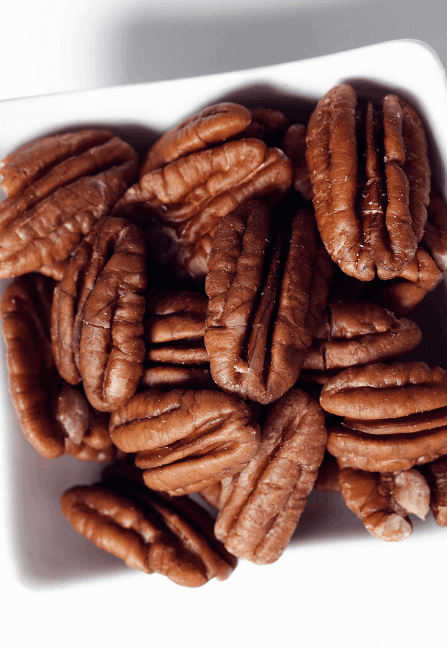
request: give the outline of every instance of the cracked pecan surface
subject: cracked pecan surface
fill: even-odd
[[[285,195],[293,181],[290,163],[282,151],[269,147],[259,139],[248,138],[229,142],[213,148],[189,154],[161,168],[147,173],[125,193],[114,211],[114,215],[128,215],[132,218],[135,209],[147,208],[151,212],[147,219],[148,238],[154,240],[153,252],[157,258],[162,253],[175,262],[176,271],[181,277],[200,281],[204,279],[207,271],[206,262],[214,232],[220,219],[240,204],[254,198],[267,198],[277,201]],[[157,249],[162,246],[163,252]]]
[[[355,90],[349,84],[342,84],[333,88],[320,100],[308,124],[306,157],[313,189],[313,198],[317,222],[321,236],[331,257],[345,273],[367,281],[373,279],[376,271],[380,279],[390,279],[400,274],[413,258],[424,231],[430,187],[430,171],[425,134],[420,118],[409,104],[395,95],[387,95],[382,101],[380,110],[374,108],[371,102],[358,102]]]
[[[206,280],[206,291],[210,300],[206,322],[205,343],[208,352],[213,379],[222,389],[264,404],[275,400],[292,387],[297,378],[328,296],[328,287],[332,277],[332,264],[323,247],[317,243],[311,211],[301,210],[279,230],[271,227],[269,212],[263,203],[254,201],[241,206],[222,220],[216,233],[208,260],[208,274]]]
[[[137,154],[130,146],[110,131],[103,129],[86,129],[66,134],[42,138],[17,150],[3,160],[1,171],[3,176],[2,187],[9,197],[0,205],[0,277],[5,278],[17,276],[43,268],[45,273],[58,272],[58,266],[66,260],[97,221],[108,214],[136,176],[138,163]]]
[[[250,408],[236,396],[214,391],[176,389],[166,392],[153,389],[138,393],[122,408],[112,414],[109,429],[112,440],[117,447],[126,452],[137,452],[136,465],[144,470],[144,481],[150,489],[165,491],[175,496],[198,491],[226,476],[240,471],[257,452],[260,440],[259,425],[254,421]]]
[[[302,390],[291,390],[270,406],[268,414],[262,429],[261,445],[257,454],[239,475],[233,477],[231,492],[220,509],[215,528],[216,536],[223,541],[229,552],[258,564],[272,563],[280,557],[291,537],[317,477],[318,469],[323,460],[327,435],[323,412],[317,402]]]
[[[145,305],[144,293],[147,286],[146,261],[146,248],[143,234],[137,226],[123,219],[107,218],[102,224],[94,243],[90,258],[83,271],[82,291],[79,295],[77,311],[73,327],[74,335],[73,345],[76,359],[76,347],[80,348],[76,366],[82,378],[86,395],[90,403],[99,411],[111,411],[120,407],[134,394],[143,372],[143,362],[145,351],[143,320]]]
[[[367,530],[377,538],[387,541],[399,541],[407,538],[412,533],[412,525],[408,516],[411,512],[423,520],[429,511],[430,495],[430,490],[426,481],[422,474],[415,469],[411,469],[392,473],[381,473],[367,472],[350,468],[345,468],[340,470],[338,478],[343,499],[350,510],[354,512],[363,522]]]
[[[147,490],[142,494],[116,483],[112,486],[106,482],[102,484],[90,486],[76,486],[64,492],[61,499],[61,510],[74,529],[99,547],[120,558],[129,566],[149,574],[158,573],[166,576],[177,584],[189,587],[201,586],[213,578],[225,580],[236,566],[236,562],[211,536],[205,527],[210,525],[206,512],[200,509],[191,501],[181,503],[157,496]]]

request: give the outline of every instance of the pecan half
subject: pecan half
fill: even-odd
[[[175,583],[190,587],[201,586],[214,577],[223,581],[230,575],[236,564],[215,541],[210,540],[196,523],[188,518],[188,510],[195,507],[190,501],[182,510],[169,499],[156,497],[147,491],[145,497],[124,495],[119,491],[100,485],[90,486],[78,486],[64,492],[61,499],[61,510],[75,530],[101,548],[125,561],[127,565],[149,574],[156,572],[165,575]],[[203,518],[207,514],[202,510],[200,514]]]
[[[145,351],[143,321],[145,306],[144,292],[147,286],[146,265],[146,248],[143,234],[135,225],[123,219],[107,218],[100,227],[89,262],[85,267],[81,293],[78,298],[78,309],[73,327],[75,356],[76,361],[76,348],[80,347],[77,367],[82,377],[86,396],[91,404],[100,411],[111,411],[118,408],[131,398],[143,373],[143,362]]]
[[[365,420],[379,420],[385,418],[396,418],[447,406],[447,373],[439,367],[430,368],[424,362],[395,362],[390,365],[379,363],[370,364],[363,367],[353,367],[343,371],[328,381],[323,387],[320,397],[320,405],[327,411],[336,415]]]
[[[240,471],[257,452],[260,440],[259,425],[253,421],[250,409],[238,397],[215,391],[177,389],[167,392],[152,390],[142,392],[134,396],[127,405],[112,414],[109,429],[112,440],[117,447],[126,452],[137,452],[136,465],[144,470],[144,481],[149,488],[168,492],[173,495],[180,495],[198,491],[226,476]]]
[[[161,254],[157,249],[161,235],[165,235],[171,242],[171,250],[167,253],[175,257],[176,270],[182,277],[199,281],[204,279],[207,271],[206,261],[214,233],[219,220],[241,203],[254,198],[268,198],[277,201],[288,191],[292,181],[290,162],[280,149],[269,148],[259,139],[250,138],[228,142],[215,148],[193,153],[169,164],[163,168],[146,173],[139,182],[127,191],[114,210],[115,215],[132,215],[136,206],[151,209],[152,216],[148,215],[149,245],[151,237],[151,226],[157,231],[153,252],[157,257]]]
[[[280,557],[291,537],[317,477],[318,469],[323,459],[327,435],[323,413],[319,405],[303,391],[292,390],[274,403],[270,408],[262,430],[262,439],[259,451],[246,467],[233,481],[233,489],[219,513],[215,527],[215,536],[223,541],[229,552],[258,564],[272,563]]]
[[[430,503],[436,523],[442,527],[447,527],[447,456],[444,456],[432,462],[426,464],[422,469],[423,473],[426,477],[428,481],[430,489]]]
[[[308,202],[312,202],[312,186],[306,160],[306,139],[307,127],[303,124],[293,124],[288,129],[285,134],[281,147],[290,160],[292,165],[293,175],[293,185],[298,194]]]
[[[97,221],[108,214],[136,176],[138,161],[136,152],[126,143],[109,131],[101,129],[87,129],[67,134],[43,138],[19,149],[3,160],[2,172],[4,177],[2,187],[10,196],[0,206],[0,278],[6,278],[53,266],[66,260]]]
[[[344,468],[339,471],[339,482],[343,498],[346,504],[363,522],[367,530],[377,538],[387,541],[398,541],[406,538],[412,533],[412,525],[408,517],[409,512],[424,520],[429,510],[430,492],[427,482],[420,472],[413,469],[391,473],[379,473],[367,472],[350,468]]]
[[[406,102],[395,95],[387,95],[382,101],[380,111],[374,109],[371,101],[363,105],[357,101],[356,91],[347,83],[333,88],[320,100],[308,124],[306,157],[313,189],[313,198],[318,226],[323,241],[332,258],[345,273],[363,280],[373,280],[376,270],[380,279],[389,279],[400,274],[413,258],[424,231],[430,187],[430,169],[425,135],[422,123],[414,109]]]
[[[206,291],[210,300],[206,322],[205,343],[208,352],[213,379],[222,389],[265,404],[278,398],[294,385],[328,296],[328,288],[332,275],[332,264],[323,247],[318,246],[311,212],[303,209],[295,215],[290,226],[286,224],[277,232],[271,230],[268,211],[264,204],[255,201],[242,205],[222,220],[214,237],[208,261],[208,274],[206,280]]]
[[[331,300],[327,309],[327,317],[317,331],[312,346],[304,359],[303,370],[329,370],[383,361],[409,352],[421,342],[422,335],[418,326],[409,319],[395,317],[393,313],[371,302],[346,299]]]

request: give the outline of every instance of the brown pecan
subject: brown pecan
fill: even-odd
[[[250,111],[252,120],[240,137],[256,137],[263,140],[270,146],[279,146],[283,151],[284,149],[280,144],[284,133],[288,126],[288,119],[280,110],[269,108],[259,107],[257,108],[251,108]]]
[[[379,363],[370,364],[363,367],[352,367],[341,372],[324,384],[320,397],[320,405],[327,411],[336,415],[365,420],[379,420],[385,418],[397,418],[446,406],[447,402],[447,373],[439,367],[430,368],[424,362],[402,362],[396,361],[390,365]]]
[[[53,266],[66,260],[97,221],[107,215],[135,177],[138,163],[137,154],[131,147],[109,131],[101,129],[87,129],[71,133],[41,139],[21,148],[4,159],[2,170],[4,178],[1,186],[10,196],[0,206],[0,278],[6,278]]]
[[[125,496],[118,491],[102,485],[90,486],[78,486],[64,492],[61,499],[61,510],[75,530],[101,548],[125,561],[127,565],[149,574],[156,572],[165,575],[175,583],[190,587],[201,586],[214,577],[221,580],[226,580],[236,565],[215,542],[209,540],[195,522],[188,519],[188,508],[194,507],[193,501],[182,511],[169,500],[156,497],[147,491],[145,498]],[[207,513],[201,511],[202,517]]]
[[[428,481],[430,489],[430,503],[436,523],[442,527],[447,527],[447,456],[444,456],[432,462],[426,464],[423,468],[423,473],[426,477]]]
[[[303,124],[293,124],[288,129],[285,134],[281,147],[289,158],[291,162],[293,171],[293,184],[295,189],[302,198],[308,202],[312,202],[312,186],[306,160],[306,137],[307,127]]]
[[[205,320],[208,303],[207,299],[203,294],[186,291],[181,292],[153,290],[146,296],[146,312],[144,322],[146,346],[146,361],[140,385],[151,388],[215,388],[210,372],[208,355],[204,343]]]
[[[382,101],[380,111],[374,109],[370,101],[364,106],[358,101],[355,90],[345,83],[330,90],[320,101],[310,119],[307,134],[307,162],[313,187],[313,198],[317,221],[321,236],[332,258],[344,272],[363,280],[373,280],[376,270],[380,279],[389,279],[400,274],[413,258],[424,231],[430,187],[430,171],[425,134],[421,120],[410,105],[396,95],[387,95]]]
[[[111,411],[118,408],[131,398],[143,373],[143,362],[145,351],[143,321],[145,306],[144,292],[147,286],[146,265],[146,248],[143,234],[135,225],[123,219],[107,218],[100,227],[89,261],[83,270],[82,290],[79,295],[77,312],[73,328],[74,338],[73,345],[75,350],[79,346],[79,359],[77,367],[82,377],[86,396],[93,407],[101,411]]]
[[[304,361],[303,370],[322,370],[348,367],[386,360],[409,352],[419,344],[422,338],[421,332],[417,325],[408,319],[395,317],[393,313],[371,302],[348,299],[331,300],[327,309],[327,316],[316,332],[314,341]]]
[[[236,474],[224,478],[219,481],[214,483],[199,491],[198,494],[210,505],[218,510],[221,510],[225,504],[233,489],[234,483],[238,475]]]
[[[419,471],[412,469],[391,473],[381,473],[367,472],[350,468],[344,468],[339,471],[339,482],[343,498],[346,504],[363,522],[367,530],[377,538],[387,541],[398,541],[406,538],[412,533],[412,525],[408,517],[409,512],[415,514],[423,520],[429,511],[430,491],[425,479]]]
[[[216,537],[222,540],[229,552],[258,564],[272,563],[279,558],[289,542],[316,479],[319,467],[323,459],[327,435],[323,412],[317,402],[303,391],[291,390],[270,406],[262,431],[262,439],[259,451],[242,472],[234,478],[232,491],[219,513],[215,527]]]
[[[259,139],[249,138],[230,142],[214,148],[194,153],[173,162],[162,168],[145,174],[140,181],[126,192],[114,211],[115,215],[132,214],[136,206],[150,208],[155,224],[148,223],[150,235],[152,226],[157,232],[153,252],[158,258],[159,254],[156,248],[159,244],[161,236],[165,235],[171,242],[171,250],[166,253],[175,257],[177,272],[184,277],[202,281],[207,273],[206,261],[214,232],[220,219],[240,204],[254,198],[268,198],[277,201],[288,191],[292,181],[291,164],[282,151],[275,148],[269,148]]]
[[[324,492],[340,492],[340,486],[338,481],[339,469],[336,459],[326,451],[322,462],[319,468],[317,478],[314,484],[314,489]]]
[[[389,472],[409,469],[416,465],[423,465],[447,454],[447,425],[432,430],[409,433],[374,435],[354,430],[341,426],[335,426],[328,429],[327,450],[336,457],[340,467],[350,467],[361,470],[377,472]]]
[[[323,247],[317,244],[312,213],[302,209],[294,217],[290,225],[286,223],[278,232],[271,232],[268,211],[264,204],[254,201],[242,205],[222,220],[215,235],[208,261],[208,274],[206,280],[206,291],[210,300],[206,322],[205,343],[208,352],[213,379],[223,389],[261,403],[268,403],[278,398],[294,385],[328,296],[328,286],[332,277],[332,264]]]
[[[250,409],[238,397],[215,391],[176,389],[168,392],[153,390],[145,391],[136,395],[122,408],[112,414],[109,429],[112,440],[117,447],[126,452],[137,452],[136,465],[144,470],[144,481],[149,488],[168,492],[174,495],[180,495],[198,491],[226,476],[240,471],[257,452],[260,440],[259,425],[253,421]]]

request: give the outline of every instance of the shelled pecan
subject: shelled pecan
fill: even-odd
[[[2,162],[1,172],[4,178],[1,185],[9,197],[0,205],[0,278],[14,277],[43,268],[45,273],[61,272],[57,265],[66,260],[97,221],[108,214],[136,176],[138,163],[137,154],[130,146],[108,130],[91,128],[55,136],[45,137],[22,147],[5,158]]]
[[[216,232],[208,260],[208,274],[206,280],[206,291],[210,300],[206,322],[205,343],[208,352],[213,380],[224,390],[264,404],[275,400],[292,387],[298,376],[306,353],[311,344],[316,325],[326,304],[332,273],[332,264],[323,247],[318,245],[311,211],[300,210],[289,223],[285,222],[277,231],[270,225],[268,209],[260,201],[254,201],[242,205],[222,220]]]
[[[268,414],[262,429],[262,439],[259,451],[241,473],[233,478],[231,492],[219,512],[215,527],[215,536],[223,541],[229,552],[258,564],[272,563],[280,557],[291,537],[317,477],[318,469],[323,459],[327,435],[324,420],[324,415],[318,403],[303,391],[291,390],[270,406]]]
[[[430,489],[430,505],[433,512],[434,518],[437,524],[442,527],[447,527],[447,456],[443,456],[434,461],[427,463],[423,466],[422,471],[428,482]]]
[[[306,160],[306,139],[307,127],[303,124],[292,124],[286,131],[282,144],[282,148],[290,160],[292,165],[293,175],[293,185],[298,194],[307,202],[312,202],[312,186]]]
[[[144,481],[149,488],[168,492],[173,495],[180,495],[198,491],[227,476],[239,472],[257,452],[260,440],[259,425],[254,421],[250,408],[236,396],[216,391],[175,389],[167,392],[152,389],[136,394],[124,407],[112,413],[109,429],[112,440],[117,447],[128,453],[137,452],[135,464],[144,470]]]
[[[331,89],[319,102],[308,123],[306,157],[313,189],[313,199],[316,218],[321,237],[333,260],[348,274],[367,281],[373,279],[376,271],[380,279],[390,279],[401,273],[413,258],[424,231],[430,187],[430,170],[425,133],[421,120],[415,111],[407,102],[395,95],[386,95],[382,101],[380,110],[374,108],[371,102],[359,103],[355,91],[349,84],[341,84]]]
[[[196,521],[199,516],[206,517],[205,510],[194,510],[195,504],[191,501],[182,505],[166,497],[158,497],[148,490],[143,494],[126,490],[126,495],[121,494],[120,488],[100,484],[92,486],[76,486],[64,492],[61,499],[62,512],[75,530],[101,548],[125,561],[127,565],[147,573],[160,573],[180,585],[191,587],[201,586],[214,577],[225,581],[237,564],[223,547],[206,535]],[[191,522],[187,515],[192,508],[194,514]]]

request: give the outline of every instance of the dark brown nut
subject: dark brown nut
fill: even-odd
[[[370,364],[363,367],[354,367],[344,370],[326,383],[321,391],[320,404],[327,411],[336,415],[365,420],[380,420],[386,418],[397,418],[446,406],[447,402],[447,373],[440,367],[429,368],[424,362],[402,362],[396,361],[390,365],[379,363]]]
[[[155,365],[145,365],[140,383],[140,387],[144,389],[158,389],[165,390],[181,388],[186,389],[216,389],[217,387],[211,375],[209,367],[185,366],[161,364]]]
[[[108,214],[136,176],[138,161],[136,152],[112,132],[100,129],[87,129],[73,133],[40,139],[16,151],[3,160],[2,170],[4,177],[2,187],[10,196],[0,206],[0,278],[14,277],[65,261],[96,222]]]
[[[335,426],[328,429],[328,435],[327,450],[336,457],[340,468],[347,467],[368,471],[379,472],[390,472],[398,470],[404,470],[433,461],[442,456],[447,454],[447,426],[423,432],[382,435],[373,435],[349,429],[342,426]]]
[[[390,279],[400,274],[413,258],[424,231],[430,187],[430,171],[425,134],[421,120],[410,105],[396,95],[387,95],[382,101],[380,111],[375,111],[369,101],[364,108],[358,101],[355,90],[347,83],[332,88],[320,101],[310,119],[307,132],[307,162],[313,187],[313,199],[318,227],[329,254],[345,273],[363,280],[373,280],[376,270],[380,279]]]
[[[219,221],[241,203],[256,198],[268,198],[277,202],[289,190],[292,180],[291,164],[282,151],[275,148],[269,148],[259,139],[249,138],[228,142],[215,148],[190,154],[162,168],[145,174],[140,181],[126,192],[114,211],[115,215],[131,215],[135,208],[146,207],[157,213],[160,220],[154,226],[157,231],[156,244],[163,233],[171,242],[172,248],[170,252],[176,264],[177,271],[182,277],[200,281],[205,278],[207,270],[206,262],[215,230]]]
[[[167,343],[184,339],[193,340],[203,340],[205,329],[205,321],[208,304],[208,300],[205,295],[188,291],[176,292],[172,290],[163,291],[155,290],[146,296],[145,335],[146,342],[150,344]]]
[[[216,232],[209,257],[206,291],[210,300],[206,322],[205,343],[208,352],[213,380],[224,390],[264,404],[275,400],[292,387],[297,378],[328,296],[328,287],[332,277],[332,264],[322,245],[318,247],[312,213],[303,209],[294,216],[290,229],[286,226],[276,234],[270,232],[269,213],[264,204],[254,201],[242,205],[222,220]]]
[[[62,455],[65,449],[64,436],[60,427],[50,414],[51,400],[59,382],[52,355],[48,328],[54,282],[50,279],[37,274],[15,278],[4,291],[1,302],[2,331],[6,347],[6,359],[11,397],[24,436],[43,457],[56,458]]]
[[[143,321],[145,306],[144,293],[147,287],[146,264],[146,248],[143,234],[135,225],[123,219],[107,218],[101,226],[95,241],[91,257],[85,269],[74,327],[74,349],[79,343],[79,360],[77,367],[82,378],[86,397],[93,406],[100,411],[111,411],[119,408],[134,395],[143,372],[143,363],[145,352]]]
[[[79,309],[82,309],[88,294],[83,288],[86,269],[92,257],[94,246],[98,233],[104,222],[103,219],[94,225],[89,233],[81,242],[69,260],[64,273],[59,283],[55,286],[51,314],[51,337],[53,357],[59,373],[65,381],[73,385],[78,384],[82,379],[77,366],[79,362],[79,348],[80,328],[83,320],[79,317],[75,319]]]
[[[421,331],[415,323],[405,318],[397,319],[393,313],[372,302],[343,299],[345,300],[332,300],[328,305],[327,311],[329,316],[321,330],[317,331],[315,340],[304,361],[303,370],[320,370],[342,368],[387,360],[409,352],[419,344],[422,338]]]
[[[263,426],[261,447],[256,455],[247,466],[234,480],[233,490],[219,513],[215,526],[216,537],[223,541],[229,552],[258,564],[268,564],[277,560],[285,549],[295,528],[316,479],[319,467],[323,459],[327,435],[323,413],[319,405],[304,391],[292,390],[272,405]]]
[[[205,149],[241,134],[253,120],[250,111],[241,105],[228,102],[224,102],[207,107],[185,120],[167,132],[151,147],[143,161],[140,171],[140,179],[147,173],[160,168],[191,153]]]
[[[340,492],[340,485],[338,481],[339,469],[336,459],[326,451],[322,462],[318,470],[318,474],[314,484],[314,489],[324,492]]]
[[[377,538],[387,541],[399,541],[407,538],[412,533],[412,525],[408,517],[409,512],[415,514],[423,520],[429,511],[430,491],[425,479],[419,471],[413,469],[391,473],[379,473],[367,472],[350,468],[340,469],[339,482],[343,498],[346,504],[363,522],[367,530]]]
[[[225,556],[222,550],[216,550],[216,542],[210,542],[187,516],[178,512],[167,500],[161,500],[147,494],[144,502],[131,499],[107,487],[98,486],[78,486],[64,492],[61,501],[61,510],[75,530],[101,548],[125,561],[127,565],[149,574],[156,572],[166,576],[174,582],[183,586],[194,587],[201,586],[214,577],[220,580],[226,579],[235,567],[235,563]]]
[[[109,429],[112,440],[117,447],[128,453],[137,452],[136,465],[144,470],[144,481],[149,488],[168,492],[173,495],[181,495],[198,491],[227,476],[239,472],[257,452],[260,440],[260,426],[253,421],[250,408],[237,397],[216,391],[174,389],[168,392],[152,390],[142,392],[134,396],[127,405],[112,414]]]
[[[421,431],[426,431],[447,425],[447,407],[440,407],[440,408],[413,414],[397,418],[392,418],[373,420],[364,420],[353,418],[345,417],[342,422],[343,426],[367,433],[376,434],[411,433]]]
[[[423,469],[423,473],[426,477],[428,481],[430,489],[430,503],[436,523],[442,527],[447,527],[447,456],[444,456],[432,462],[426,464]]]
[[[312,202],[313,195],[312,192],[312,186],[306,160],[306,137],[307,127],[303,124],[293,124],[287,130],[283,140],[281,148],[285,153],[292,163],[293,175],[293,184],[295,189],[302,198],[308,202]]]

